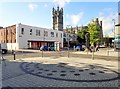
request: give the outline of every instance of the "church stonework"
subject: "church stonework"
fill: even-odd
[[[100,19],[96,18],[96,23],[97,25],[100,29],[99,37],[100,41],[99,40],[100,43],[98,44],[102,45],[103,43],[103,31],[102,26],[102,22],[101,20],[99,24],[99,20]]]
[[[53,16],[53,30],[63,31],[63,8],[59,9],[59,7],[57,7],[57,10],[53,8],[52,14]]]

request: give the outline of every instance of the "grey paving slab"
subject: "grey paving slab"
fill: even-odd
[[[24,61],[22,61],[18,59],[16,60],[6,61],[7,66],[2,65],[2,86],[4,87],[8,86],[13,87],[118,87],[118,77],[117,79],[118,73],[118,62],[116,61],[112,62],[114,61],[99,60],[95,60],[80,58],[70,58],[62,57],[54,59],[51,59],[51,57],[44,58],[38,57],[34,58],[29,58],[21,59]]]

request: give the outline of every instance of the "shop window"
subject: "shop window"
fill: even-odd
[[[54,32],[51,32],[51,37],[54,37]]]
[[[48,36],[48,31],[44,31],[44,36],[48,37],[46,36]]]
[[[62,37],[62,32],[61,34],[61,39]]]
[[[21,29],[21,34],[24,34],[24,28]]]
[[[30,29],[30,35],[32,35],[32,29]]]
[[[36,30],[36,36],[40,36],[40,30]]]
[[[56,37],[58,37],[58,33],[56,33]]]

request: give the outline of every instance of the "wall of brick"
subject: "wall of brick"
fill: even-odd
[[[13,26],[9,26],[5,28],[1,28],[0,31],[0,43],[16,43],[16,25],[11,25]]]

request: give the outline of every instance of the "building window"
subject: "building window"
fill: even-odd
[[[32,35],[32,29],[30,29],[30,35]]]
[[[40,30],[36,30],[36,36],[40,36]]]
[[[6,35],[8,35],[8,30],[6,30]]]
[[[61,34],[61,39],[62,37],[62,32]]]
[[[51,32],[51,37],[54,37],[54,32]]]
[[[56,33],[56,37],[58,37],[58,33]]]
[[[15,38],[15,42],[16,44],[16,40]]]
[[[66,33],[64,33],[64,37],[66,37]]]
[[[24,28],[21,29],[21,34],[24,34]]]
[[[48,31],[44,31],[44,36],[48,37],[46,36],[48,36]]]

